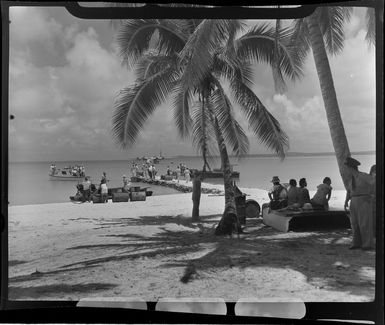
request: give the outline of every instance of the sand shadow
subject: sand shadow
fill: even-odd
[[[52,297],[56,299],[62,296],[67,294],[76,295],[82,295],[82,296],[94,293],[95,292],[108,290],[117,286],[115,284],[101,283],[88,283],[84,284],[73,284],[75,285],[58,284],[35,286],[20,286],[16,287],[12,286],[9,286],[8,291],[9,295],[9,299],[38,299],[43,296],[48,298]]]

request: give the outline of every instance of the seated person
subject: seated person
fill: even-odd
[[[287,191],[285,187],[281,184],[279,179],[278,176],[274,176],[272,180],[273,186],[269,192],[268,195],[270,199],[270,209],[273,210],[281,209],[282,208],[287,207]]]
[[[287,192],[288,206],[290,206],[294,204],[299,202],[298,190],[297,183],[295,179],[290,179],[289,183],[289,187]]]
[[[329,177],[325,177],[323,181],[323,184],[318,185],[317,187],[317,191],[313,197],[310,201],[314,209],[315,208],[323,209],[327,212],[329,208],[328,201],[330,200],[332,189],[331,184],[331,180]]]
[[[310,203],[310,197],[308,189],[306,188],[307,184],[306,180],[305,178],[301,178],[299,182],[300,187],[298,189],[297,187],[298,195],[298,202],[300,207],[301,207],[306,203]]]

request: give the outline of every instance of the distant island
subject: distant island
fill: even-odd
[[[287,152],[285,157],[297,157],[302,156],[300,157],[319,156],[333,156],[336,154],[333,152],[322,152],[318,153],[296,152]],[[274,154],[249,154],[241,156],[241,158],[254,157],[276,157],[276,155]],[[377,153],[374,151],[357,151],[355,152],[351,152],[351,156],[358,155],[374,155]],[[176,158],[180,159],[182,158],[201,157],[197,155],[192,156],[184,155],[177,155],[179,156],[168,157],[168,159]],[[228,156],[232,157],[236,156],[230,155]],[[213,156],[218,158],[221,156]]]

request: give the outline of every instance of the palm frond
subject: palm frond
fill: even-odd
[[[169,69],[142,81],[138,81],[136,85],[125,88],[119,94],[114,106],[114,113],[112,119],[112,135],[116,143],[123,148],[131,146],[135,143],[137,137],[148,119],[159,105],[164,102],[169,94],[175,86],[175,81],[178,79],[174,69]]]
[[[302,69],[303,61],[303,57],[297,54],[295,47],[293,46],[292,39],[294,30],[290,27],[280,29],[279,38],[277,38],[275,28],[266,23],[262,23],[255,26],[245,34],[237,40],[237,55],[243,60],[248,60],[252,62],[263,62],[268,64],[272,67],[278,68],[287,77],[293,80],[301,77],[303,73]],[[275,61],[275,54],[278,49],[278,59]]]
[[[288,138],[284,131],[281,128],[280,124],[269,112],[259,99],[250,88],[234,79],[230,86],[233,93],[234,97],[240,106],[249,124],[249,127],[252,131],[259,139],[263,145],[270,149],[275,151],[280,158],[283,159],[289,146]]]
[[[298,58],[303,63],[309,52],[311,47],[309,38],[310,36],[305,17],[304,18],[294,20],[291,26],[293,33],[290,40],[290,48],[296,51]]]
[[[217,118],[220,128],[226,143],[230,145],[234,154],[240,156],[248,153],[249,149],[249,142],[246,134],[240,125],[235,119],[231,103],[229,99],[226,95],[223,89],[218,85],[219,87],[213,92],[212,96],[213,110],[214,114]]]
[[[146,79],[162,71],[174,67],[176,70],[176,56],[169,56],[150,52],[140,57],[135,67],[135,74],[138,80]]]
[[[184,46],[187,41],[190,34],[190,26],[188,20],[174,19],[164,19],[159,21],[160,26],[158,29],[158,40],[156,46],[157,50],[168,55],[178,53],[182,50]]]
[[[210,102],[196,101],[192,107],[192,113],[191,111],[192,121],[192,137],[193,145],[197,150],[203,157],[205,159],[211,163],[213,163],[213,155],[216,151],[215,142],[215,133],[210,119],[208,106]]]
[[[214,56],[213,67],[212,71],[214,75],[218,75],[228,80],[235,78],[239,79],[246,84],[251,85],[253,84],[253,71],[251,65],[247,62],[242,62],[236,55],[236,53],[222,52]]]
[[[214,52],[224,44],[228,36],[228,26],[230,25],[229,20],[221,20],[203,20],[195,30],[193,34],[189,38],[184,48],[181,52],[181,66],[185,66],[182,82],[183,88],[193,87],[197,86],[211,71]]]
[[[119,53],[122,59],[122,61],[130,67],[134,66],[136,62],[151,46],[150,41],[158,30],[158,37],[162,40],[161,44],[162,48],[169,46],[168,53],[179,51],[184,45],[187,37],[178,30],[172,30],[175,25],[169,24],[166,20],[148,19],[131,19],[125,21],[122,25],[117,35],[117,41],[119,49]],[[168,41],[164,41],[166,35],[168,35],[169,39]]]
[[[179,134],[183,139],[189,136],[191,127],[192,121],[190,114],[190,107],[191,95],[189,90],[184,90],[182,86],[178,83],[175,88],[174,94],[175,94],[173,101],[174,111],[173,117]]]
[[[369,45],[370,46],[375,46],[375,9],[373,8],[367,8],[366,13],[366,17],[367,33],[365,38]]]
[[[345,37],[344,34],[344,23],[349,21],[351,16],[352,8],[350,7],[344,7],[332,6],[330,7],[321,7],[317,8],[313,14],[317,14],[321,31],[324,37],[325,43],[326,48],[330,54],[335,55],[339,53],[343,50]]]
[[[272,70],[273,77],[275,89],[276,92],[281,93],[285,92],[286,88],[286,86],[280,66],[281,50],[278,43],[280,39],[281,27],[281,21],[282,20],[278,19],[276,20],[275,31],[274,53],[274,56]]]

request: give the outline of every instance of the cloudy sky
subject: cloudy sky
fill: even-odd
[[[9,113],[16,117],[9,122],[9,161],[40,161],[120,159],[145,155],[156,155],[161,149],[164,156],[189,155],[196,153],[190,142],[180,140],[173,122],[169,102],[160,107],[149,121],[134,147],[124,151],[115,145],[111,136],[111,121],[114,100],[121,89],[133,82],[134,78],[131,72],[121,65],[117,52],[115,41],[116,32],[108,20],[83,20],[72,16],[63,8],[33,7],[11,7],[10,12]],[[331,66],[341,112],[351,151],[375,150],[375,48],[369,48],[365,40],[364,10],[355,8],[352,19],[346,26],[346,41],[343,53],[330,59]],[[310,54],[305,65],[305,78],[295,83],[288,83],[288,90],[283,96],[275,93],[270,69],[262,64],[255,66],[256,75],[254,90],[265,105],[278,120],[289,137],[291,152],[328,152],[333,150],[313,58]],[[250,153],[268,153],[250,132]]]

